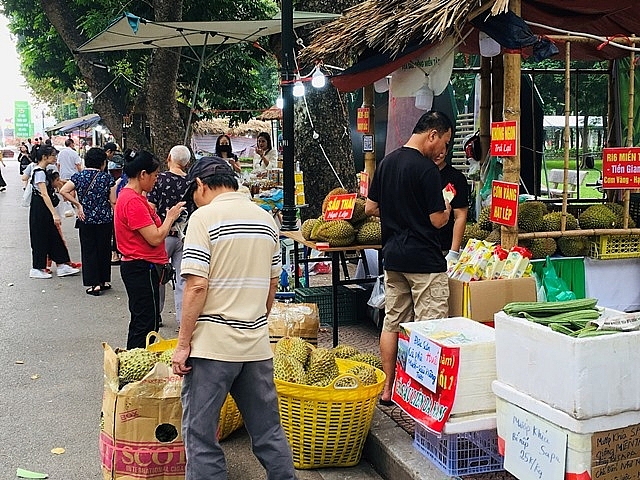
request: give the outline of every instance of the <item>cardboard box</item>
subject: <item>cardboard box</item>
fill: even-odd
[[[184,480],[186,460],[181,433],[182,406],[180,397],[181,389],[181,377],[172,374],[170,367],[163,363],[157,363],[150,373],[141,381],[129,383],[120,389],[118,378],[118,359],[116,353],[109,345],[103,343],[104,353],[104,387],[102,411],[102,426],[99,439],[99,447],[104,480],[138,480],[143,479],[166,480]]]
[[[625,478],[638,478],[640,474],[640,456],[637,446],[637,433],[640,429],[640,412],[627,412],[617,415],[596,417],[586,420],[578,420],[496,380],[492,385],[496,396],[498,442],[500,453],[505,456],[505,468],[522,480],[545,478],[563,478],[567,480],[584,479],[611,480]],[[551,458],[564,459],[564,464],[556,466],[564,471],[564,475],[556,475],[550,470]],[[527,428],[529,432],[543,432],[543,436],[527,435]],[[545,448],[538,450],[539,441],[545,441]]]
[[[580,420],[630,411],[640,411],[640,376],[636,370],[640,362],[640,331],[618,333],[610,335],[576,338],[555,332],[546,326],[500,312],[495,315],[497,380]],[[614,315],[615,311],[607,310],[604,315]]]
[[[499,312],[508,303],[516,301],[529,301],[533,302],[537,300],[535,279],[531,277],[523,278],[491,280],[464,282],[449,277],[449,317],[456,317],[461,316],[485,323],[493,322],[495,313]]]

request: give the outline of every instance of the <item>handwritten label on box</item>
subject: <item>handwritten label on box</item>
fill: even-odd
[[[425,337],[413,331],[410,335],[409,342],[409,349],[407,357],[406,373],[435,394],[436,390],[441,351],[441,347],[437,344]]]
[[[510,403],[506,403],[506,414],[509,419],[506,431],[501,433],[505,442],[505,455],[504,468],[521,480],[556,480],[565,478],[565,471],[567,444],[567,436],[562,429]]]
[[[591,478],[601,480],[632,479],[640,479],[640,425],[635,425],[624,428],[594,433],[591,438]]]

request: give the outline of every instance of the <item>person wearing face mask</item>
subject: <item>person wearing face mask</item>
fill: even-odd
[[[236,173],[241,173],[241,167],[237,155],[234,154],[232,148],[231,140],[229,136],[225,134],[218,137],[215,148],[215,155],[226,160]]]

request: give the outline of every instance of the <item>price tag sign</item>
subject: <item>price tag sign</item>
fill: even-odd
[[[370,132],[370,109],[366,107],[362,107],[357,109],[357,113],[356,126],[357,132],[366,133]]]
[[[506,121],[504,122],[492,122],[491,127],[491,141],[490,145],[491,155],[503,157],[515,156],[517,152],[517,121]]]
[[[505,415],[508,419],[505,430],[501,435],[505,442],[505,469],[521,480],[553,480],[565,478],[565,467],[567,447],[567,435],[558,427],[512,404],[505,402]]]
[[[348,220],[352,218],[356,197],[357,199],[357,193],[352,194],[330,195],[324,215],[324,221],[337,220]]]
[[[360,171],[359,182],[359,192],[361,196],[367,198],[368,196],[369,180],[369,176],[367,172],[363,171],[361,173]]]
[[[436,392],[438,369],[440,361],[441,347],[432,341],[413,331],[410,333],[409,348],[406,367],[407,374],[434,393]]]
[[[603,162],[602,169],[604,189],[636,189],[640,188],[640,147],[630,147],[626,148],[603,148]]]
[[[492,183],[492,194],[490,212],[490,221],[503,225],[514,227],[517,223],[517,213],[519,194],[519,185],[515,183],[505,182],[494,180]]]

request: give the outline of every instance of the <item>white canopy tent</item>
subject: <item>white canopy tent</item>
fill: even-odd
[[[227,21],[176,22],[157,22],[138,17],[130,13],[125,13],[102,32],[76,49],[78,53],[90,53],[123,50],[155,48],[186,47],[228,44],[244,42],[252,42],[261,37],[281,33],[281,22],[279,15],[269,20]],[[341,15],[312,12],[294,12],[294,27],[300,27],[314,22],[335,19]]]
[[[280,14],[268,20],[227,21],[175,22],[155,22],[129,13],[125,13],[103,31],[79,47],[75,53],[89,53],[141,49],[186,47],[192,51],[193,56],[183,55],[200,62],[192,99],[192,111],[195,104],[202,67],[206,59],[205,55],[208,44],[220,46],[246,42],[252,43],[261,37],[280,33],[282,28]],[[335,14],[293,11],[293,28],[320,21],[332,20],[340,16]],[[185,144],[190,130],[192,115],[190,111],[185,134]],[[193,49],[197,46],[202,46],[202,52],[198,55]]]

